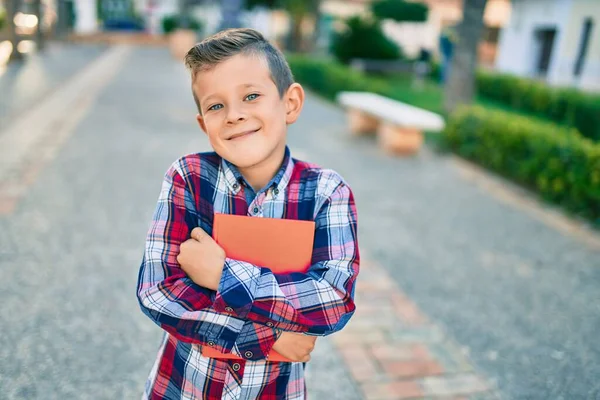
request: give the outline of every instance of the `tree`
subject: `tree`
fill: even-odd
[[[405,58],[402,50],[397,43],[387,37],[382,27],[382,20],[389,19],[399,22],[423,22],[427,20],[429,8],[426,4],[401,0],[380,0],[371,4],[371,15],[359,16],[352,16],[345,21],[346,30],[334,34],[331,49],[336,58],[345,64],[356,58],[379,60],[395,60]]]
[[[382,0],[376,2],[371,5],[371,9],[374,15],[381,20],[386,19],[391,19],[400,22],[423,22],[427,21],[429,8],[426,4],[413,2],[407,2],[403,0]]]
[[[38,23],[36,27],[35,38],[37,49],[39,51],[43,50],[45,46],[43,32],[43,20],[42,5],[41,0],[34,0],[33,3],[34,12],[38,19]]]
[[[300,0],[286,0],[282,2],[285,10],[289,12],[291,23],[291,30],[289,40],[289,48],[293,51],[300,51],[304,50],[302,26],[303,22],[310,12],[310,1]]]
[[[347,64],[356,58],[364,59],[383,60],[395,60],[404,57],[398,45],[387,37],[382,29],[380,21],[376,19],[357,16],[352,16],[346,22],[346,28],[343,32],[336,33],[333,37],[331,48],[332,52],[337,59],[343,63]]]
[[[456,109],[459,105],[471,103],[475,93],[475,77],[477,62],[477,55],[478,45],[483,32],[484,24],[483,17],[487,0],[463,0],[463,19],[456,29],[456,42],[454,46],[450,75],[445,86],[444,107],[449,114]]]

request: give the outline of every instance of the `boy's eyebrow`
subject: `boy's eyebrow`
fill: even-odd
[[[216,94],[211,94],[205,97],[202,97],[199,99],[200,103],[206,102],[207,101],[214,97],[218,97],[217,96]]]
[[[248,83],[240,85],[243,88],[254,88],[252,87],[261,88],[265,86],[260,84],[254,83]]]

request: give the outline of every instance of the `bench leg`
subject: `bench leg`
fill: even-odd
[[[402,154],[407,155],[414,154],[418,152],[423,142],[423,135],[421,130],[413,128],[401,127],[387,123],[382,123],[377,132],[378,142],[381,148],[386,152],[390,154]]]
[[[357,109],[348,109],[348,116],[350,131],[355,135],[371,134],[376,132],[378,127],[379,123],[378,119]]]

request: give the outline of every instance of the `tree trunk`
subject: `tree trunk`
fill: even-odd
[[[321,0],[311,0],[311,8],[310,13],[313,18],[314,22],[314,29],[311,40],[307,44],[305,49],[309,52],[314,52],[317,47],[317,43],[320,37],[321,30],[321,26],[320,22],[322,15],[320,8]]]
[[[475,85],[475,76],[477,64],[477,52],[484,25],[483,17],[487,0],[464,0],[463,11],[463,19],[457,29],[457,37],[454,45],[453,58],[451,62],[450,76],[445,86],[445,92],[444,107],[447,113],[452,113],[460,104],[470,104],[474,97],[476,88]]]
[[[19,41],[18,36],[16,32],[16,27],[14,23],[14,17],[18,10],[19,10],[20,0],[8,0],[6,3],[7,8],[6,19],[7,17],[9,39],[12,45],[12,51],[9,57],[9,61],[22,60],[23,56],[17,49]]]
[[[54,31],[55,36],[59,39],[63,40],[67,38],[70,31],[70,9],[67,0],[56,0],[57,8],[57,20],[55,24]]]
[[[303,41],[302,24],[304,15],[292,15],[291,18],[292,29],[291,30],[291,50],[295,52],[302,52],[303,48]]]

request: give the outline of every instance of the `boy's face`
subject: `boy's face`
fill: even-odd
[[[193,89],[199,101],[201,112],[197,117],[198,122],[207,135],[214,150],[222,157],[237,166],[241,170],[263,166],[271,166],[275,164],[274,168],[278,168],[285,148],[287,124],[295,122],[302,107],[304,95],[301,85],[293,84],[281,98],[272,79],[266,60],[259,57],[238,54],[217,65],[208,71],[196,73]]]

